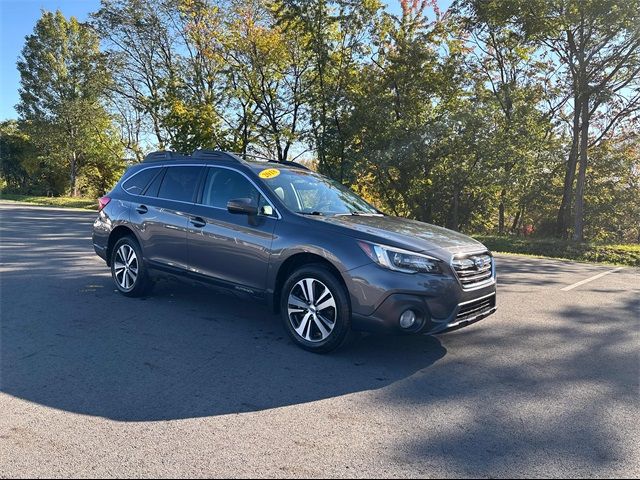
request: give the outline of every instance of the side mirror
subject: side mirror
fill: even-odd
[[[234,199],[228,201],[227,205],[227,209],[229,213],[236,214],[243,214],[251,216],[256,216],[258,213],[258,207],[254,204],[250,198],[240,198]]]

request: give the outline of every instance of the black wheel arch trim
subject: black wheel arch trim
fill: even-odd
[[[349,303],[352,303],[344,274],[347,270],[336,257],[332,258],[326,255],[326,250],[319,247],[307,246],[305,249],[290,249],[287,256],[276,263],[270,262],[267,289],[267,300],[269,307],[273,313],[279,313],[281,289],[286,282],[286,277],[285,273],[300,268],[304,265],[318,264],[327,266],[332,273],[336,275],[338,279],[346,289]],[[299,265],[297,259],[301,259]]]
[[[110,266],[112,253],[113,248],[119,239],[130,234],[132,235],[138,244],[143,255],[143,261],[144,259],[144,250],[142,246],[142,243],[135,229],[132,225],[125,223],[118,223],[109,233],[106,246],[104,249],[107,265]]]

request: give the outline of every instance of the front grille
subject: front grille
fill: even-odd
[[[456,317],[456,321],[461,321],[472,318],[477,316],[488,312],[495,307],[495,294],[492,294],[491,296],[467,303],[462,305]]]
[[[486,253],[477,254],[454,258],[452,264],[453,268],[456,273],[461,284],[464,289],[470,289],[487,282],[492,278],[493,268],[493,259],[490,254]]]

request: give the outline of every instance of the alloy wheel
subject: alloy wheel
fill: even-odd
[[[138,260],[134,249],[130,245],[126,244],[121,245],[117,251],[114,266],[114,273],[116,281],[122,289],[127,291],[132,289],[135,285],[138,274]]]
[[[304,278],[297,282],[290,291],[288,299],[288,318],[298,336],[309,342],[321,342],[328,338],[336,325],[337,311],[335,298],[327,286],[316,278]]]

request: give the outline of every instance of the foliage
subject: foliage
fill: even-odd
[[[7,191],[18,191],[27,192],[31,186],[29,173],[26,168],[25,163],[33,154],[34,148],[30,141],[29,136],[21,130],[18,122],[13,120],[0,122],[0,175],[4,181],[3,189]]]
[[[380,0],[101,0],[101,8],[91,16],[91,28],[46,11],[27,42],[20,66],[23,79],[20,123],[2,125],[2,178],[8,190],[58,194],[75,188],[94,195],[107,190],[119,175],[124,155],[140,162],[146,150],[171,148],[185,153],[202,147],[269,155],[280,160],[302,158],[307,164],[353,188],[382,210],[464,231],[537,238],[559,237],[602,242],[639,242],[640,224],[640,114],[640,0],[456,0],[446,13],[439,10],[437,0],[401,0],[398,14]],[[100,36],[103,50],[98,50],[96,33]]]
[[[474,237],[482,242],[491,250],[495,252],[533,255],[583,261],[619,264],[640,267],[640,244],[614,244],[580,243],[549,238],[545,239],[537,239],[500,236],[484,236],[480,235]]]
[[[563,194],[557,221],[557,233],[566,238],[571,227],[573,239],[583,241],[585,224],[585,197],[591,150],[604,140],[608,139],[615,129],[637,125],[637,113],[640,108],[640,4],[637,0],[536,0],[515,2],[511,0],[470,0],[459,3],[478,24],[496,24],[501,29],[511,29],[522,38],[521,45],[529,44],[538,50],[540,56],[550,62],[555,70],[553,80],[548,80],[559,94],[558,112],[566,117],[572,141],[565,167]],[[549,103],[557,100],[549,94]]]
[[[21,77],[20,102],[17,106],[22,122],[22,128],[35,147],[34,155],[23,160],[22,164],[29,175],[36,179],[36,184],[45,183],[49,192],[59,195],[66,190],[76,197],[79,193],[104,193],[121,171],[122,153],[114,137],[110,117],[101,102],[109,79],[99,47],[99,39],[88,26],[81,24],[73,17],[68,21],[59,11],[55,13],[45,12],[37,23],[33,34],[27,37],[18,66]],[[68,173],[68,181],[62,181],[61,174],[65,169]]]

